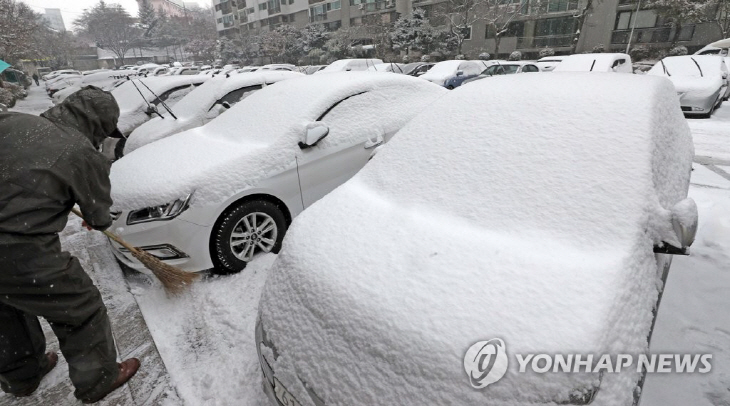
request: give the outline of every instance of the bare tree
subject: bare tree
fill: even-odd
[[[715,22],[720,30],[721,34],[721,38],[728,38],[730,35],[730,0],[717,0],[717,10],[716,15]]]
[[[484,14],[484,20],[486,24],[487,30],[493,32],[495,43],[494,52],[495,59],[499,52],[500,43],[503,36],[507,33],[511,23],[519,16],[526,12],[527,2],[513,3],[508,3],[503,0],[487,0],[485,5],[487,9]]]
[[[39,52],[37,38],[38,40],[38,32],[46,29],[41,22],[41,15],[35,12],[24,3],[13,0],[0,0],[0,59],[13,63],[25,57],[33,57],[38,56]]]
[[[457,54],[461,54],[463,42],[470,37],[473,24],[479,21],[483,21],[488,14],[490,7],[489,3],[496,0],[447,0],[434,8],[436,18],[446,18],[450,32],[456,42],[457,50]]]
[[[717,2],[705,0],[649,0],[646,5],[646,8],[655,10],[657,14],[664,17],[667,21],[671,23],[674,29],[674,34],[671,41],[673,46],[678,41],[682,28],[688,24],[693,24],[711,21],[715,18],[714,12],[717,10]]]
[[[141,36],[140,30],[135,27],[132,17],[128,14],[122,6],[118,4],[108,4],[101,0],[93,8],[84,10],[82,16],[77,19],[74,24],[81,34],[95,41],[98,47],[112,51],[117,56],[119,65],[124,65],[124,57],[127,51],[134,45],[134,41]]]

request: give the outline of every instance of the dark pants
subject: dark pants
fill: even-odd
[[[118,376],[117,356],[106,308],[99,292],[76,258],[61,250],[58,236],[11,237],[0,235],[0,385],[5,392],[16,393],[33,386],[41,379],[40,373],[46,367],[45,350],[45,338],[37,317],[43,317],[48,321],[59,341],[61,351],[68,363],[70,378],[76,389],[75,396],[81,399],[91,399],[107,391]]]

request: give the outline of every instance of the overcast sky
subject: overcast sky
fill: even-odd
[[[60,8],[63,16],[65,26],[69,30],[73,28],[73,21],[80,16],[84,9],[92,7],[99,0],[19,0],[29,5],[37,12],[43,13],[45,8]],[[106,0],[107,4],[116,3],[120,4],[133,16],[137,16],[138,8],[136,0]],[[198,0],[197,3],[201,5],[207,4],[207,0]],[[197,2],[194,0],[187,0],[190,2]]]

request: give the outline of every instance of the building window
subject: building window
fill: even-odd
[[[548,4],[547,11],[550,12],[560,12],[572,10],[578,10],[578,0],[548,0]]]
[[[472,31],[472,27],[470,26],[469,26],[461,29],[463,37],[464,35],[464,40],[471,40]]]
[[[331,32],[336,31],[340,28],[342,24],[340,20],[328,23],[323,24],[326,31],[330,31]]]
[[[218,18],[217,21],[217,23],[221,24],[223,23],[222,18]]]
[[[246,12],[249,15],[251,15],[255,13],[255,8],[253,7],[251,7],[247,9]]]
[[[535,36],[565,35],[569,34],[572,35],[575,30],[576,19],[571,16],[567,17],[553,18],[537,20],[535,28]]]
[[[657,16],[653,10],[642,10],[637,13],[634,11],[619,12],[616,19],[615,30],[626,30],[634,27],[634,20],[636,20],[636,24],[635,28],[651,28],[656,26]]]
[[[258,7],[259,11],[267,10],[267,3],[260,3],[262,4],[258,4]]]
[[[362,18],[360,17],[350,18],[350,25],[353,26],[358,26],[362,25]]]
[[[328,4],[332,5],[331,6],[331,10],[337,10],[341,9],[341,0],[338,0],[336,1]]]
[[[505,37],[522,37],[524,33],[524,21],[514,21],[509,24],[506,31],[503,35]]]
[[[327,19],[327,9],[330,4],[320,4],[320,5],[309,8],[310,23],[311,22],[323,21]]]

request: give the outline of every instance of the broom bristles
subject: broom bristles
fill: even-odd
[[[161,261],[157,258],[150,254],[141,250],[135,249],[130,253],[138,260],[158,278],[167,292],[176,295],[181,293],[191,286],[194,281],[200,277],[200,274],[184,271]]]

